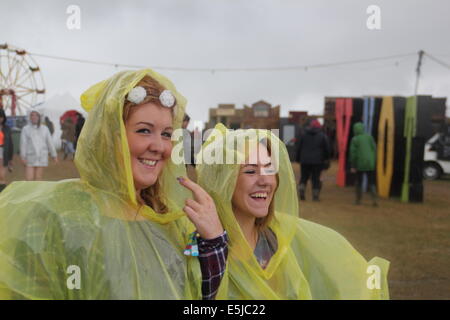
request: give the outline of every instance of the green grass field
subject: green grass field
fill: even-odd
[[[336,186],[335,179],[337,164],[333,163],[330,169],[322,174],[323,188],[320,202],[312,202],[310,185],[308,187],[307,200],[300,202],[300,217],[331,227],[345,236],[367,260],[375,256],[383,257],[391,262],[388,278],[391,299],[450,299],[450,178],[437,181],[425,181],[424,203],[416,204],[405,204],[395,199],[380,199],[378,208],[371,207],[368,194],[363,200],[363,204],[359,206],[353,205],[354,196],[353,187],[341,188]],[[56,180],[79,177],[72,161],[66,160],[55,166],[52,162],[43,175],[46,180]],[[24,180],[24,168],[16,158],[13,172],[8,174],[7,181]],[[294,162],[293,167],[298,179],[299,166]]]

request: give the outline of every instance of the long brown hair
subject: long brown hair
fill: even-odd
[[[163,107],[159,99],[160,94],[166,89],[161,85],[154,79],[147,75],[141,80],[140,80],[136,86],[140,86],[144,88],[147,94],[145,99],[139,104],[134,103],[129,101],[125,98],[123,113],[123,120],[125,124],[130,114],[131,108],[148,103],[152,103],[157,105]],[[142,190],[140,195],[146,204],[154,210],[159,213],[168,213],[168,208],[165,203],[164,198],[162,194],[162,188],[159,176],[154,185]],[[174,115],[172,107],[171,109],[172,119]]]

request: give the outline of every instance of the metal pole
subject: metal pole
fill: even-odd
[[[424,53],[423,49],[418,52],[419,57],[416,69],[416,79],[414,95],[417,95],[418,91],[419,81],[421,68],[422,60]]]

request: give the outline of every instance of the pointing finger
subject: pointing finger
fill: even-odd
[[[208,196],[208,195],[200,186],[189,179],[187,178],[182,177],[178,177],[177,179],[181,185],[182,185],[188,189],[192,192],[195,200],[201,203],[205,202]]]

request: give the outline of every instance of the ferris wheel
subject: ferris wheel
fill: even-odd
[[[41,70],[35,61],[25,50],[6,44],[0,44],[0,108],[4,109],[7,115],[25,115],[28,110],[44,102],[45,96],[45,86]]]

